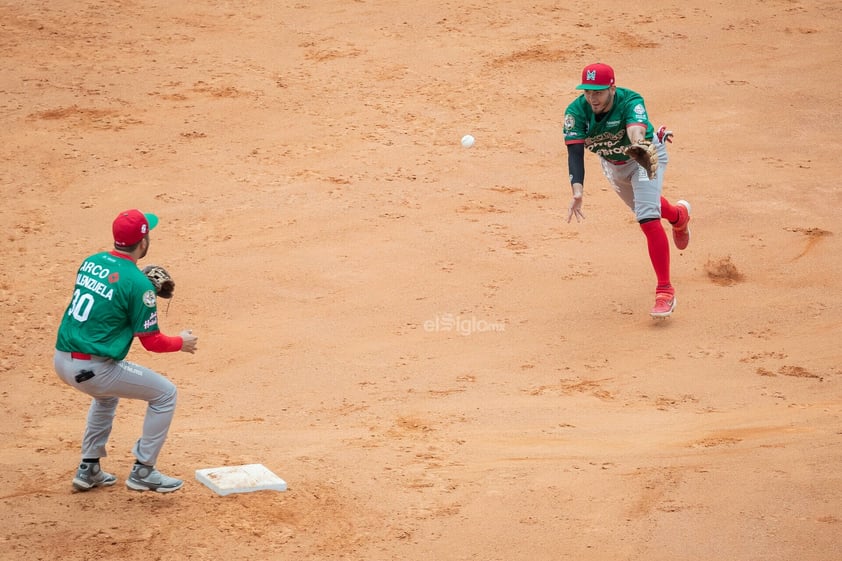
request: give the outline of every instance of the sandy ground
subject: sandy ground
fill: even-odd
[[[379,0],[269,1],[32,0],[0,2],[0,108],[2,123],[0,312],[5,335],[0,345],[2,559],[248,560],[313,559],[420,560],[839,560],[842,556],[842,279],[841,192],[838,184],[842,6],[832,1],[658,2],[480,2]],[[172,495],[130,492],[124,485],[144,410],[142,402],[122,403],[104,467],[121,477],[117,486],[82,494],[70,491],[89,399],[59,382],[51,367],[55,333],[81,259],[110,245],[110,223],[117,212],[134,206],[161,216],[147,263],[163,263],[177,279],[177,293],[161,320],[165,333],[191,327],[201,339],[198,354],[152,355],[136,344],[129,357],[168,375],[180,387],[178,413],[158,467],[188,482]],[[655,284],[641,234],[629,212],[607,187],[593,155],[587,156],[585,223],[566,224],[569,190],[560,119],[585,64],[599,60],[615,66],[619,85],[643,92],[654,121],[676,131],[664,194],[693,203],[693,241],[671,257],[679,309],[667,322],[648,318]],[[290,490],[219,497],[194,479],[196,468],[261,462],[287,481]],[[478,138],[471,150],[458,144],[466,132]]]

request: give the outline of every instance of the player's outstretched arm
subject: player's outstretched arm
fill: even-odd
[[[584,165],[584,143],[574,143],[572,144],[567,144],[569,174],[573,196],[568,208],[568,213],[567,222],[570,223],[574,215],[578,223],[585,217],[582,211],[583,197]]]

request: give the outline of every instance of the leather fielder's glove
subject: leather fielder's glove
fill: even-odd
[[[174,281],[169,274],[163,267],[156,265],[147,265],[142,271],[152,283],[155,288],[157,296],[168,299],[173,296],[175,285]]]
[[[654,178],[657,172],[659,159],[655,145],[647,140],[642,140],[637,143],[629,146],[625,149],[624,153],[628,156],[636,161],[647,173],[650,180]]]

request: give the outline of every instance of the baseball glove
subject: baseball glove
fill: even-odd
[[[147,265],[142,271],[153,284],[157,295],[162,298],[171,298],[173,295],[175,284],[173,280],[165,268],[157,265]]]
[[[625,154],[636,161],[647,173],[650,180],[655,178],[659,163],[657,151],[655,145],[646,140],[642,140],[637,143],[629,146],[625,149]]]

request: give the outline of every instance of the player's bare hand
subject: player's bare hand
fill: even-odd
[[[573,196],[570,204],[568,209],[568,213],[567,222],[570,223],[574,215],[578,223],[585,217],[582,211],[583,196],[580,192],[579,194]]]
[[[656,135],[658,139],[662,144],[667,142],[672,143],[674,135],[672,131],[668,130],[666,126],[662,126],[657,130]]]
[[[197,343],[198,337],[192,334],[192,330],[185,330],[180,333],[180,335],[183,341],[181,351],[186,352],[193,354],[197,348]]]

